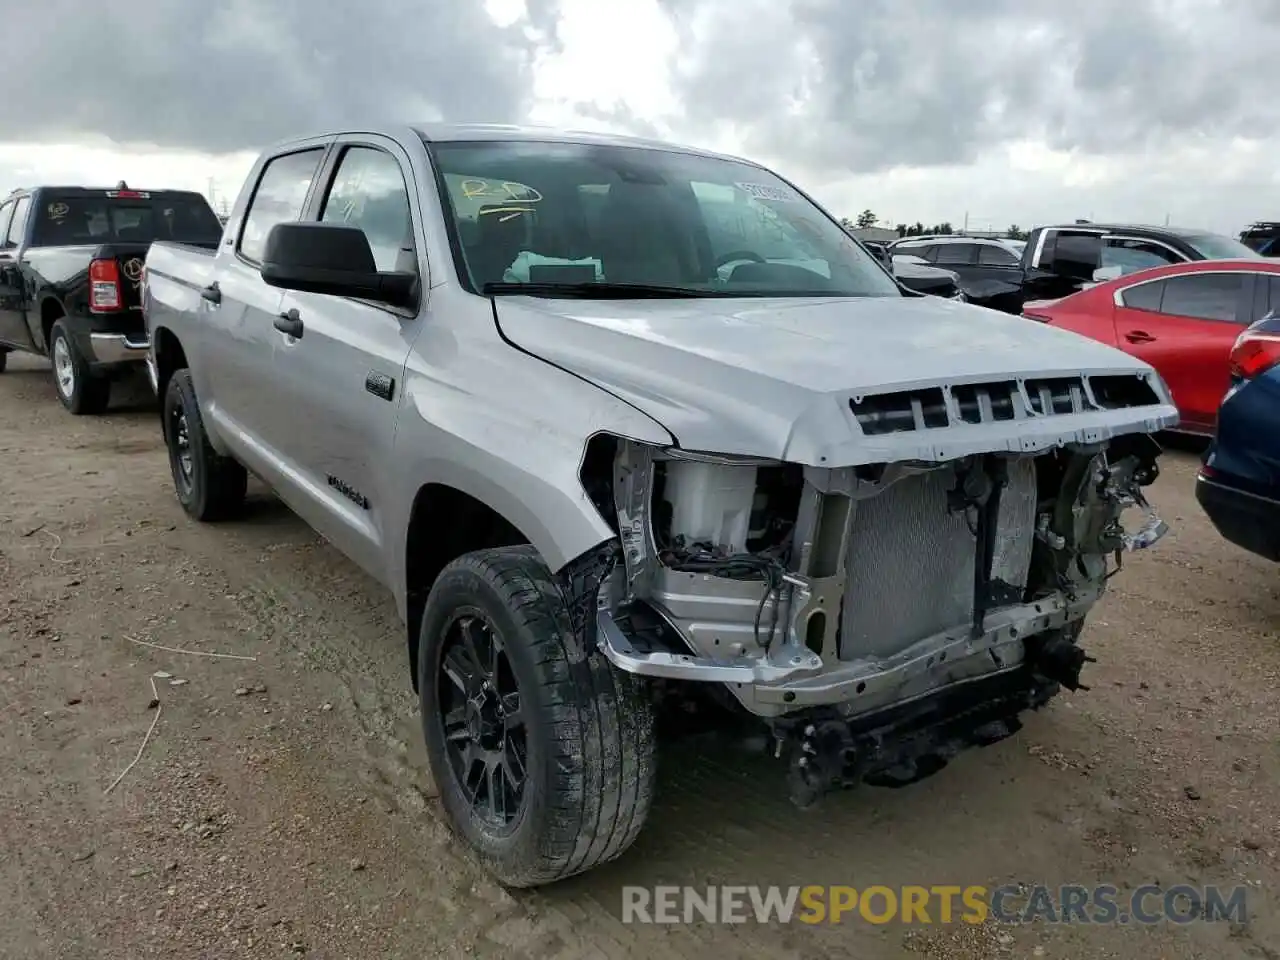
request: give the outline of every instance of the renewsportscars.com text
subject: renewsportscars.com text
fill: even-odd
[[[1145,885],[1124,893],[1114,885],[1008,886],[909,885],[901,887],[821,885],[780,887],[743,885],[695,888],[676,886],[622,888],[622,922],[627,923],[669,924],[694,923],[780,923],[833,924],[845,922],[924,924],[983,923],[989,919],[1008,924],[1030,923],[1139,924],[1247,921],[1247,887],[1231,888]]]

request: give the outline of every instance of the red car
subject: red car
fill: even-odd
[[[1058,300],[1026,303],[1023,315],[1112,345],[1154,366],[1169,387],[1181,415],[1180,432],[1212,435],[1218,410],[1230,384],[1229,355],[1238,335],[1252,323],[1274,310],[1280,316],[1280,262],[1258,259],[1192,261],[1133,272],[1098,284]]]

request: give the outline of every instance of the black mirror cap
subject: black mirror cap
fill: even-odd
[[[260,271],[263,281],[271,286],[291,290],[373,300],[403,307],[413,306],[417,293],[417,275],[412,273],[379,272],[366,236],[360,228],[345,224],[310,222],[287,222],[274,225],[268,236]]]
[[[277,223],[271,230],[266,241],[263,263],[289,268],[302,268],[359,273],[376,273],[377,269],[373,253],[365,233],[360,228],[341,223],[299,222]]]

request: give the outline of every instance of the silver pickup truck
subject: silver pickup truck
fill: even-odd
[[[619,856],[641,830],[653,793],[658,714],[706,701],[755,717],[772,736],[797,803],[854,783],[903,785],[935,771],[964,746],[994,742],[1017,731],[1019,715],[1082,683],[1081,625],[1123,552],[1152,544],[1166,529],[1142,496],[1161,450],[1150,435],[1177,422],[1167,388],[1149,367],[1109,347],[1012,316],[907,291],[833,219],[794,185],[752,162],[649,141],[498,126],[441,126],[330,134],[278,145],[262,155],[241,191],[216,252],[167,242],[151,246],[142,283],[152,371],[179,501],[199,521],[233,517],[251,471],[339,549],[391,590],[401,611],[430,763],[450,822],[500,880],[516,887],[551,882]]]

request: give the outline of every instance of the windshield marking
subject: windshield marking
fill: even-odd
[[[768,200],[784,202],[794,202],[796,198],[795,194],[784,188],[772,185],[743,182],[736,182],[734,185],[752,198],[758,200]]]

